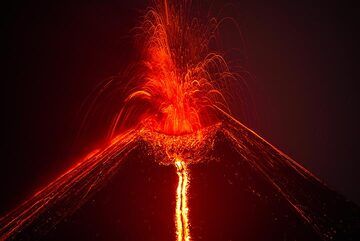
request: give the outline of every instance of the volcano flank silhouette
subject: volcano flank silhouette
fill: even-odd
[[[244,126],[224,113],[222,123],[216,130],[212,139],[212,148],[200,161],[189,165],[190,184],[189,191],[189,212],[191,240],[359,240],[359,224],[360,208],[330,189],[308,171]],[[159,165],[149,143],[140,137],[128,139],[120,154],[125,157],[121,162],[121,166],[97,161],[90,174],[83,172],[75,175],[84,175],[74,185],[80,186],[86,184],[86,190],[78,190],[74,193],[56,198],[52,193],[53,203],[45,203],[46,208],[35,216],[27,217],[23,210],[42,208],[36,198],[28,201],[9,215],[2,219],[1,234],[4,238],[7,230],[16,230],[6,238],[17,240],[35,240],[41,237],[46,240],[174,240],[175,228],[173,224],[175,204],[174,195],[176,188],[176,173],[173,165]],[[113,177],[101,191],[95,192],[100,188],[97,184],[102,177],[105,165],[114,169],[112,173]],[[111,149],[107,158],[104,153],[100,158],[111,160],[115,163],[121,158],[116,148],[113,154]],[[86,200],[86,204],[70,217],[68,216]],[[62,185],[53,193],[65,189]],[[11,224],[14,217],[22,217]],[[98,154],[88,160],[99,158]],[[16,228],[22,220],[22,227]]]

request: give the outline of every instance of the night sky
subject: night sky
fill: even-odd
[[[2,7],[2,46],[1,116],[2,137],[0,171],[1,214],[13,207],[39,187],[47,183],[99,143],[104,127],[98,126],[93,128],[91,133],[79,133],[81,118],[81,104],[98,83],[125,68],[136,52],[132,44],[131,29],[136,25],[138,18],[147,6],[147,1],[104,1],[50,1],[18,2]],[[246,67],[253,77],[249,83],[256,117],[246,123],[264,137],[325,181],[330,187],[351,200],[360,203],[360,193],[357,185],[360,181],[358,147],[359,122],[358,115],[358,42],[357,8],[343,1],[303,1],[296,3],[292,1],[233,1],[236,11],[236,16],[244,36],[247,53]]]

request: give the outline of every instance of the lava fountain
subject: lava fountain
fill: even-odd
[[[178,236],[178,241],[190,240],[188,218],[187,196],[188,177],[186,168],[188,159],[183,156],[179,149],[188,146],[188,142],[194,139],[202,138],[204,128],[215,124],[217,120],[214,110],[215,107],[227,108],[226,101],[221,91],[221,83],[228,81],[233,77],[227,66],[224,58],[218,53],[209,51],[209,41],[213,38],[218,26],[216,19],[211,19],[209,23],[204,23],[190,15],[190,1],[170,1],[165,0],[156,2],[155,6],[148,11],[138,29],[143,58],[142,63],[144,70],[144,75],[130,92],[125,101],[125,105],[117,115],[112,128],[114,134],[119,125],[126,125],[127,120],[132,121],[137,117],[144,128],[151,131],[150,142],[155,143],[158,138],[158,133],[163,134],[163,147],[160,151],[168,154],[168,161],[176,166],[179,177],[176,200],[176,232]],[[186,143],[180,142],[172,136],[182,136]],[[144,108],[139,116],[138,108]],[[139,103],[148,107],[139,107]],[[197,152],[192,145],[192,152]]]
[[[113,130],[114,134],[118,127],[136,119],[150,130],[171,135],[180,135],[194,133],[216,122],[215,115],[213,109],[215,105],[223,109],[228,110],[225,98],[222,92],[222,86],[235,77],[230,71],[222,55],[209,50],[209,42],[214,38],[218,24],[216,20],[212,19],[204,23],[190,15],[190,1],[180,1],[164,2],[160,1],[146,13],[138,29],[137,39],[142,53],[141,69],[143,74],[130,90],[123,106],[114,119]]]

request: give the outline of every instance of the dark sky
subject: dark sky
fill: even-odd
[[[83,101],[100,81],[118,72],[125,67],[133,56],[130,30],[135,26],[142,11],[147,5],[147,1],[102,1],[59,1],[52,3],[48,1],[22,2],[3,7],[1,26],[3,30],[2,71],[1,117],[2,137],[0,171],[1,214],[53,178],[96,144],[97,129],[94,134],[87,134],[88,139],[76,140],[81,118],[78,113]],[[359,183],[358,140],[359,129],[358,124],[358,40],[357,12],[355,6],[343,1],[303,1],[296,3],[292,1],[233,1],[238,19],[245,39],[248,59],[246,66],[254,77],[249,84],[254,101],[257,120],[248,124],[273,144],[304,165],[336,190],[352,200],[360,203]]]

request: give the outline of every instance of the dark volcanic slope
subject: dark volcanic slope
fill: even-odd
[[[275,225],[283,215],[291,217],[292,212],[306,226],[310,227],[319,238],[325,240],[358,240],[360,228],[360,210],[358,206],[348,201],[342,196],[331,190],[315,176],[293,160],[237,121],[224,113],[223,118],[223,127],[216,139],[216,144],[213,154],[222,164],[207,163],[207,166],[220,165],[214,169],[230,169],[221,171],[229,177],[224,177],[232,185],[240,185],[231,192],[237,193],[248,191],[258,197],[255,201],[246,204],[258,206],[266,205],[271,213],[272,221],[268,216],[266,226],[268,235],[276,230]],[[298,231],[299,224],[295,224],[291,219],[282,218],[285,224],[279,225],[279,229],[284,228],[284,233],[297,233],[293,231],[286,231],[287,226],[293,226]],[[259,209],[253,214],[258,223],[262,216]],[[276,238],[273,240],[288,239],[292,235],[286,234],[285,236]],[[291,213],[276,213],[275,209],[284,211],[289,208]],[[290,240],[300,240],[301,236],[294,235]],[[305,241],[311,239],[301,231]],[[252,227],[261,226],[257,224]],[[263,215],[266,215],[265,209]]]
[[[224,121],[215,138],[213,148],[209,155],[204,157],[204,162],[190,164],[189,215],[192,240],[199,241],[244,240],[248,241],[271,240],[359,240],[360,214],[359,207],[345,200],[342,196],[331,190],[309,172],[241,124],[224,115]],[[136,139],[126,159],[112,174],[113,178],[72,216],[66,219],[46,234],[43,229],[39,229],[39,224],[52,227],[52,216],[61,215],[61,210],[55,206],[40,215],[38,219],[15,236],[17,240],[96,240],[125,240],[129,241],[154,240],[175,240],[175,197],[177,182],[176,168],[172,166],[159,165],[149,149],[151,145]],[[98,173],[95,169],[92,178],[102,178],[102,169]],[[70,199],[75,207],[78,200]]]

